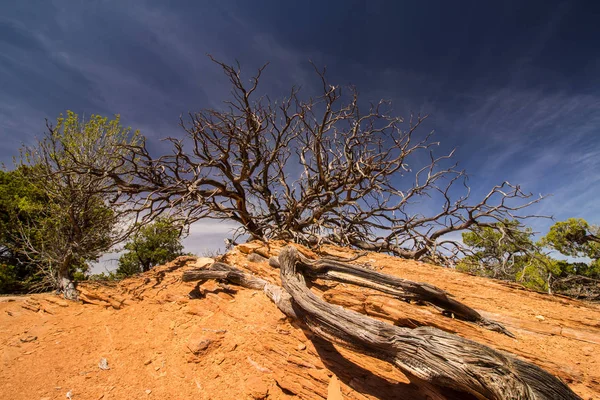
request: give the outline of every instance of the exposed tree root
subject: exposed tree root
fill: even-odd
[[[473,341],[430,327],[408,328],[398,327],[328,303],[316,296],[306,285],[306,278],[318,278],[350,283],[378,290],[403,298],[425,298],[430,302],[474,322],[480,322],[483,318],[473,310],[451,299],[442,290],[426,284],[418,284],[333,260],[324,259],[313,261],[301,256],[294,247],[286,247],[279,255],[279,260],[282,288],[223,263],[216,263],[209,269],[184,272],[184,281],[215,279],[248,288],[261,290],[289,317],[301,321],[317,336],[393,364],[430,393],[436,393],[434,398],[445,399],[448,389],[483,399],[579,399],[577,395],[558,379],[537,366]]]
[[[375,271],[327,257],[316,260],[311,260],[298,253],[297,268],[301,269],[304,275],[311,278],[341,282],[369,288],[391,295],[403,300],[414,301],[420,301],[432,304],[446,312],[452,314],[455,318],[475,323],[487,329],[505,334],[514,338],[513,334],[500,324],[494,321],[486,319],[475,310],[451,298],[448,293],[432,285],[403,279],[390,275],[379,273]],[[270,265],[279,267],[279,261],[273,257],[270,261]]]

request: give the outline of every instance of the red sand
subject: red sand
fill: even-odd
[[[94,304],[67,302],[52,294],[0,298],[0,399],[66,399],[67,393],[74,399],[279,399],[285,398],[322,399],[332,399],[419,399],[423,397],[402,373],[384,362],[324,343],[291,322],[260,292],[240,288],[233,294],[223,292],[213,281],[202,285],[205,295],[203,299],[190,299],[188,295],[195,283],[181,283],[181,273],[195,264],[193,259],[183,259],[111,286],[91,283],[81,285],[83,298]],[[561,378],[584,399],[600,398],[600,306],[531,292],[517,286],[463,274],[447,269],[372,253],[359,260],[387,273],[413,280],[431,283],[455,295],[457,299],[504,325],[516,335],[516,339],[444,316],[432,307],[411,305],[365,289],[336,284],[320,287],[319,294],[329,301],[393,323],[433,325],[529,360]],[[245,254],[259,246],[250,244],[238,247],[226,257],[229,262],[277,283],[279,273],[264,263],[248,262]],[[98,366],[104,357],[110,369],[104,370]],[[327,248],[332,254],[343,255],[340,249]],[[276,254],[279,247],[273,246],[270,254]]]

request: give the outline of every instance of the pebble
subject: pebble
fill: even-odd
[[[268,262],[268,259],[256,253],[252,253],[247,256],[248,261],[256,263]]]
[[[98,363],[98,367],[103,370],[108,370],[111,368],[108,366],[108,362],[106,358],[101,358],[100,362]]]
[[[246,383],[246,390],[252,399],[259,400],[266,399],[268,396],[269,389],[267,384],[258,377],[251,377]]]
[[[304,350],[306,349],[306,345],[304,343],[300,343],[297,347],[298,350]]]
[[[145,365],[149,365],[149,364],[153,362],[151,361],[153,360],[149,359],[145,361],[144,364]]]
[[[581,348],[582,351],[585,356],[591,356],[594,352],[594,347],[590,346],[586,346]]]
[[[146,392],[145,393],[149,395],[150,394],[152,393],[152,390],[148,389],[144,391]]]
[[[540,321],[544,321],[545,319],[545,317],[541,315],[538,315],[534,317]]]
[[[199,269],[208,268],[214,264],[214,259],[206,257],[201,257],[197,259],[195,263],[195,268]]]
[[[213,344],[214,340],[206,335],[200,335],[198,336],[192,336],[187,343],[187,347],[193,354],[198,355],[207,351],[209,347]]]

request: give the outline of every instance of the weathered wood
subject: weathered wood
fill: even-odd
[[[301,256],[294,247],[285,247],[278,256],[283,289],[262,279],[220,262],[208,269],[184,272],[184,281],[215,279],[262,291],[288,316],[301,321],[315,334],[324,339],[391,363],[400,369],[417,384],[426,386],[428,393],[434,393],[433,398],[446,399],[444,392],[450,389],[481,399],[580,399],[564,383],[539,367],[476,342],[431,327],[407,328],[398,327],[328,303],[316,296],[306,285],[305,275],[328,279],[353,277],[353,283],[368,287],[381,285],[386,291],[394,289],[379,282],[382,277],[370,278],[374,271],[350,271],[345,267],[337,266],[331,267],[331,260],[321,263],[308,260]]]
[[[268,296],[283,313],[292,318],[297,318],[296,314],[292,307],[291,296],[286,292],[280,286],[272,284],[263,279],[244,272],[241,270],[223,263],[218,262],[213,264],[210,268],[185,271],[182,276],[183,282],[214,280],[235,284],[248,289],[261,290]]]
[[[303,270],[304,262],[295,248],[287,246],[279,255],[282,286],[292,296],[294,311],[314,333],[328,340],[337,342],[383,360],[389,361],[407,373],[439,387],[444,387],[467,393],[482,399],[579,399],[565,384],[539,367],[475,342],[453,335],[432,327],[406,328],[397,327],[365,316],[359,313],[329,304],[312,293],[306,285]],[[365,276],[365,282],[370,278]]]
[[[487,329],[505,334],[513,338],[516,337],[501,324],[485,318],[472,308],[450,297],[448,293],[437,287],[426,283],[416,282],[377,272],[369,269],[328,257],[315,260],[310,260],[298,252],[297,267],[302,269],[304,275],[313,279],[329,280],[361,286],[376,290],[394,296],[399,299],[426,302],[454,315],[455,318],[475,323]],[[279,260],[270,258],[270,266],[279,267]]]

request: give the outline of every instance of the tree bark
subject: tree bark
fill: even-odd
[[[248,288],[261,290],[289,317],[303,322],[310,331],[324,339],[388,362],[396,366],[417,384],[423,386],[430,394],[433,389],[437,399],[447,399],[444,393],[451,389],[481,399],[579,399],[577,395],[558,379],[535,365],[518,359],[512,355],[500,352],[476,342],[431,327],[407,328],[398,327],[328,303],[316,296],[306,285],[306,278],[333,279],[383,291],[390,294],[406,296],[406,287],[410,295],[418,295],[424,287],[429,300],[453,309],[460,315],[472,316],[471,309],[459,303],[455,304],[439,294],[440,290],[426,284],[420,284],[413,290],[414,283],[347,264],[325,259],[312,261],[301,256],[295,248],[288,246],[279,254],[279,262],[282,287],[271,284],[264,280],[222,263],[216,263],[209,269],[184,272],[183,281],[215,279]]]
[[[475,323],[490,330],[502,333],[514,338],[513,334],[500,324],[494,321],[486,319],[475,310],[451,298],[448,293],[430,284],[412,281],[381,273],[330,258],[324,258],[317,260],[310,260],[298,253],[296,264],[305,276],[315,279],[330,280],[370,288],[396,297],[400,299],[411,301],[420,301],[428,303],[440,308],[446,312],[452,314],[455,318]],[[279,262],[274,259],[271,265],[279,267]]]
[[[57,277],[59,289],[63,294],[64,298],[70,300],[78,301],[79,293],[76,288],[70,273],[69,268],[69,261],[65,261],[60,267],[57,272]]]

